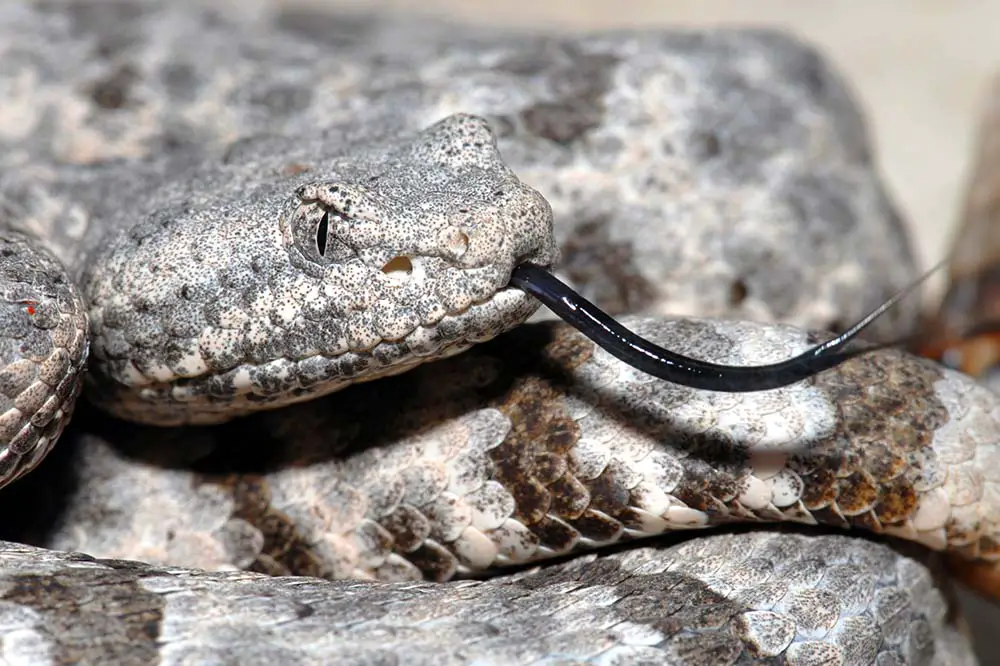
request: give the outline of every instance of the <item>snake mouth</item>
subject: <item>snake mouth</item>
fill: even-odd
[[[111,412],[135,421],[167,425],[222,422],[243,414],[307,400],[359,382],[402,372],[420,363],[454,354],[524,322],[538,307],[538,301],[509,283],[515,265],[527,261],[548,267],[557,255],[550,206],[540,194],[521,182],[500,160],[486,120],[457,115],[411,138],[361,150],[328,163],[321,170],[261,195],[252,210],[230,205],[173,219],[164,234],[155,225],[141,242],[112,247],[88,290],[95,329],[90,395]]]
[[[279,408],[332,393],[350,385],[403,373],[423,363],[452,356],[520,324],[537,309],[539,303],[519,289],[505,286],[490,297],[447,313],[431,325],[418,325],[406,334],[395,338],[385,337],[363,347],[321,351],[303,355],[286,355],[264,362],[244,361],[229,369],[193,377],[177,377],[167,382],[148,383],[146,376],[132,387],[90,384],[92,399],[113,413],[129,420],[163,426],[216,424],[257,411]]]
[[[131,257],[127,263],[143,271],[144,292],[158,297],[115,298],[94,311],[96,350],[88,391],[93,400],[124,419],[159,425],[208,424],[321,396],[352,384],[402,372],[424,362],[453,355],[522,323],[538,308],[538,301],[509,283],[512,270],[526,260],[549,266],[556,251],[545,224],[531,224],[542,231],[513,233],[506,215],[494,221],[491,213],[415,218],[391,230],[396,242],[386,242],[387,225],[316,204],[300,202],[266,237],[235,224],[211,234],[228,242],[207,246],[187,264],[165,271],[153,269],[166,263],[155,243],[143,246],[143,257]],[[209,265],[198,257],[216,254],[226,259]],[[540,206],[535,216],[547,221],[547,208]],[[139,323],[143,338],[129,332]],[[260,247],[284,250],[260,252]]]
[[[355,259],[331,268],[325,278],[278,279],[286,288],[264,292],[254,301],[269,309],[265,318],[248,320],[238,327],[210,326],[188,340],[173,340],[158,357],[98,360],[94,375],[109,375],[117,381],[89,382],[91,398],[125,419],[156,425],[207,424],[222,422],[244,414],[309,400],[357,383],[401,373],[425,362],[452,356],[524,322],[538,307],[538,302],[522,290],[508,284],[514,262],[465,267],[441,257],[387,252],[376,261]],[[209,303],[210,321],[235,321],[235,317],[215,315],[217,303]]]

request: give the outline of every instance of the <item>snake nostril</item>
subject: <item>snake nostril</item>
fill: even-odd
[[[386,263],[382,268],[382,272],[386,274],[394,284],[401,284],[411,275],[413,268],[413,264],[409,257],[403,256],[397,256]]]

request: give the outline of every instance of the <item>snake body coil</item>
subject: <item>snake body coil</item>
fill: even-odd
[[[635,370],[562,323],[522,324],[539,304],[521,289],[528,264],[548,269],[558,260],[551,205],[501,161],[491,126],[504,128],[505,118],[455,115],[414,133],[375,116],[356,129],[247,138],[195,166],[183,152],[117,163],[0,170],[4,238],[0,251],[0,481],[10,482],[37,466],[66,428],[54,457],[67,451],[75,481],[59,491],[66,506],[38,539],[47,549],[0,542],[0,645],[3,657],[27,663],[204,663],[226,653],[245,663],[578,663],[974,663],[929,550],[943,550],[988,563],[999,557],[996,464],[1000,402],[967,378],[893,350],[873,350],[815,376],[815,365],[794,376],[751,373],[757,383],[702,387],[773,390],[735,393],[676,385]],[[649,316],[622,319],[634,333],[724,376],[805,354],[822,365],[840,341],[781,326]],[[548,562],[627,541],[737,522],[819,524],[901,537],[921,547],[892,547],[852,536],[756,530]],[[87,410],[66,429],[81,383],[88,401],[118,419]],[[541,123],[549,142],[565,152],[564,127]],[[490,72],[538,72],[514,61]],[[49,472],[43,465],[4,494]],[[516,121],[537,124],[543,105]],[[610,67],[589,53],[576,60]]]

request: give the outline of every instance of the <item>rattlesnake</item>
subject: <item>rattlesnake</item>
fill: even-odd
[[[486,120],[455,115],[410,138],[357,148],[310,171],[281,174],[249,195],[257,208],[274,214],[251,217],[229,195],[162,212],[112,235],[78,270],[93,330],[82,334],[81,300],[66,295],[73,278],[51,274],[54,258],[27,269],[26,239],[14,237],[1,253],[11,285],[5,318],[30,332],[11,339],[7,367],[9,443],[5,450],[7,478],[14,479],[41,459],[70,410],[48,396],[73,399],[76,373],[90,349],[89,396],[94,403],[122,418],[159,425],[212,424],[260,409],[286,408],[253,422],[276,439],[258,461],[245,447],[239,454],[242,473],[215,482],[230,493],[210,539],[222,547],[202,554],[197,565],[216,568],[239,563],[272,573],[402,580],[425,577],[437,580],[677,528],[698,527],[739,518],[861,525],[942,547],[947,543],[973,557],[994,557],[989,467],[998,428],[993,394],[933,365],[888,351],[863,356],[810,380],[759,394],[706,393],[659,381],[605,357],[579,337],[541,323],[494,358],[468,352],[446,367],[441,360],[515,326],[534,311],[528,295],[505,284],[514,263],[552,264],[554,254],[548,206],[502,165]],[[926,608],[903,603],[907,628],[893,645],[877,613],[882,586],[907,595],[900,579],[868,580],[848,594],[814,571],[806,578],[842,608],[820,621],[838,624],[825,638],[841,648],[809,641],[819,592],[743,602],[758,611],[738,614],[747,646],[733,638],[709,652],[780,651],[808,662],[839,648],[847,660],[881,651],[910,661],[946,642],[940,597]],[[777,361],[807,347],[810,337],[791,329],[709,322],[632,320],[639,335],[736,366]],[[247,196],[239,178],[268,166],[255,163],[203,172],[196,187]],[[406,371],[415,386],[374,381],[367,396],[356,393],[338,416],[336,397],[318,409],[315,398],[352,384]],[[166,531],[168,542],[186,543],[212,513],[195,509]],[[771,577],[775,566],[754,556],[755,565],[719,577],[729,586],[732,576]],[[832,563],[851,568],[878,546],[857,543]],[[83,535],[83,551],[114,552],[95,525]],[[80,501],[85,510],[106,510],[129,494],[102,502]],[[708,540],[696,559],[719,559]],[[430,381],[411,367],[431,359]],[[253,436],[229,434],[218,438],[251,443]],[[859,647],[845,627],[868,635]],[[127,208],[107,220],[134,220]],[[969,497],[969,477],[984,493]],[[750,596],[770,587],[757,579]]]
[[[213,428],[138,430],[88,414],[74,433],[83,480],[50,544],[114,557],[143,555],[171,565],[150,566],[6,544],[0,551],[4,657],[26,661],[303,663],[474,662],[726,663],[778,655],[796,663],[972,663],[920,549],[907,555],[859,538],[767,532],[729,534],[582,558],[483,582],[375,584],[184,571],[174,565],[250,568],[270,573],[443,580],[497,564],[510,566],[634,537],[752,516],[875,528],[975,557],[995,558],[992,460],[998,433],[998,399],[965,377],[892,350],[873,352],[805,382],[758,394],[703,393],[653,379],[618,362],[566,327],[548,322],[516,327],[537,305],[506,282],[515,263],[555,261],[548,204],[502,164],[485,121],[462,115],[403,138],[373,124],[360,133],[328,133],[305,144],[271,136],[196,170],[173,155],[139,164],[3,174],[5,212],[12,227],[53,239],[37,220],[74,219],[80,201],[93,224],[56,250],[73,274],[47,284],[59,264],[53,256],[26,268],[23,235],[7,239],[0,267],[14,281],[6,295],[5,329],[32,331],[7,347],[36,355],[5,373],[8,481],[37,463],[68,414],[42,392],[72,399],[90,339],[91,401],[121,417],[172,426],[214,423],[234,415],[222,398],[242,390],[242,411],[279,407],[279,395],[309,401]],[[665,347],[737,366],[781,361],[820,339],[793,328],[709,320],[625,318],[626,325]],[[321,376],[379,379],[322,400]],[[222,379],[165,383],[214,365],[229,371]],[[421,356],[447,356],[499,335],[467,352],[414,369]],[[93,336],[76,334],[84,306],[90,310]],[[191,332],[201,315],[214,324],[211,333]],[[82,300],[68,289],[79,278],[85,290]],[[387,336],[406,343],[371,346]],[[64,203],[63,217],[44,207]],[[308,357],[322,343],[324,359]]]

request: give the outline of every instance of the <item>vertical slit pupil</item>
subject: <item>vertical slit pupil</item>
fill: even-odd
[[[317,245],[317,249],[320,256],[324,258],[327,249],[327,245],[329,229],[329,212],[325,212],[318,225],[316,241]]]

